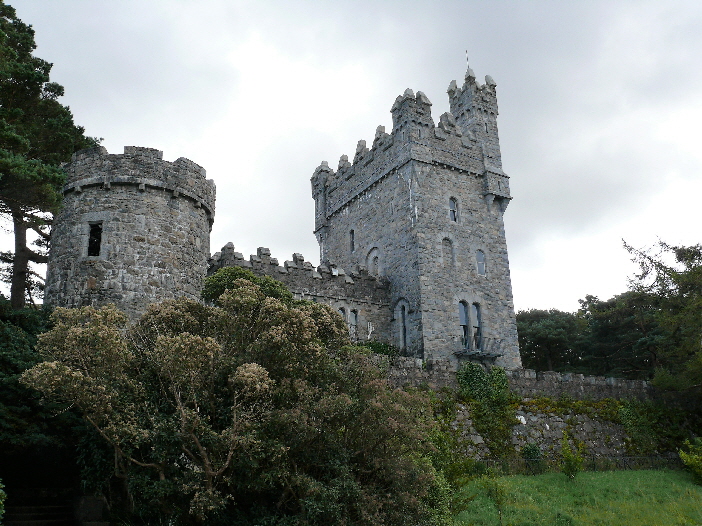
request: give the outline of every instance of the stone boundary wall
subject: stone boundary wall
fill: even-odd
[[[545,457],[559,456],[561,449],[561,440],[566,429],[572,438],[583,443],[585,447],[584,455],[588,457],[615,456],[623,456],[628,454],[627,445],[629,438],[623,426],[606,420],[596,420],[586,415],[571,413],[561,415],[554,413],[532,412],[520,407],[516,413],[518,422],[512,429],[511,441],[518,454],[526,444],[537,444]],[[483,438],[475,428],[468,408],[459,404],[456,419],[453,423],[454,428],[459,430],[467,454],[479,460],[490,458],[490,453]]]
[[[371,275],[363,268],[350,273],[341,268],[322,265],[315,267],[299,253],[292,254],[292,259],[280,265],[278,259],[272,257],[269,248],[259,247],[256,255],[251,255],[247,261],[241,252],[236,252],[233,243],[228,243],[209,260],[208,276],[225,267],[237,267],[246,268],[258,275],[271,277],[283,283],[293,294],[295,298],[309,300],[327,304],[337,310],[344,309],[352,340],[364,341],[370,339],[385,342],[391,341],[391,314],[389,292],[389,283],[385,280]],[[352,312],[356,313],[357,319],[352,320]]]
[[[566,396],[579,400],[599,400],[607,398],[622,399],[647,399],[652,397],[654,391],[648,382],[641,380],[630,380],[591,376],[585,376],[581,374],[560,373],[551,371],[539,372],[528,369],[516,369],[507,371],[510,388],[521,397],[526,398],[548,397],[555,398]],[[424,363],[414,358],[398,357],[389,367],[389,379],[392,385],[397,387],[426,385],[433,389],[439,389],[443,387],[457,388],[455,367],[447,359]]]

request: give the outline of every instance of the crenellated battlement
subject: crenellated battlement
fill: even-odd
[[[270,249],[260,246],[255,254],[246,259],[242,253],[236,251],[231,241],[211,257],[208,263],[208,276],[222,268],[235,266],[249,269],[258,274],[267,275],[285,283],[293,293],[303,299],[315,296],[324,297],[361,297],[367,301],[381,305],[388,305],[387,292],[389,285],[387,280],[369,274],[365,267],[360,266],[349,272],[333,264],[316,266],[309,262],[299,253],[294,253],[291,260],[286,260],[281,264],[278,258],[271,257]],[[363,289],[362,294],[355,295],[352,289]],[[331,289],[335,289],[335,293],[329,294]],[[328,286],[322,282],[329,282]]]
[[[162,151],[152,148],[125,146],[123,154],[109,154],[104,147],[97,147],[76,152],[65,168],[67,172],[67,180],[63,190],[65,195],[71,192],[81,193],[86,187],[99,187],[107,191],[116,185],[132,185],[142,192],[151,190],[168,192],[173,198],[186,198],[192,200],[196,206],[205,209],[210,225],[213,221],[215,209],[215,185],[213,181],[206,179],[206,170],[189,159],[182,157],[173,162],[164,161]]]
[[[451,111],[441,115],[437,126],[431,116],[431,100],[422,92],[408,89],[395,100],[391,108],[394,129],[388,134],[383,126],[378,126],[371,147],[364,139],[358,142],[352,160],[346,154],[341,156],[335,172],[325,160],[318,166],[311,179],[313,194],[316,204],[316,232],[322,228],[328,218],[339,212],[379,182],[412,160],[445,167],[471,176],[484,178],[484,193],[506,200],[510,200],[508,176],[502,171],[496,120],[497,113],[496,84],[490,75],[485,77],[485,85],[476,81],[474,73],[468,68],[463,86],[459,87],[453,80],[448,89]],[[507,204],[502,204],[503,211]]]
[[[242,253],[236,251],[233,243],[228,243],[209,259],[208,276],[225,267],[237,267],[246,268],[260,276],[268,276],[284,283],[297,299],[304,299],[329,305],[340,312],[349,325],[350,335],[353,340],[376,339],[382,341],[390,341],[390,303],[389,284],[386,279],[370,275],[365,267],[357,268],[350,272],[334,265],[321,265],[316,267],[305,259],[301,253],[294,253],[291,260],[286,260],[281,265],[277,258],[272,257],[269,248],[259,247],[256,254],[246,259]]]

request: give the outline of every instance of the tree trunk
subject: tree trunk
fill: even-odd
[[[27,232],[28,226],[24,220],[24,216],[21,211],[13,210],[12,215],[14,231],[15,248],[12,266],[11,291],[11,307],[14,309],[22,309],[25,305],[25,295],[27,276],[30,257],[30,251],[27,246]]]

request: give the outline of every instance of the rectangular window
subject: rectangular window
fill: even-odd
[[[103,226],[101,221],[98,223],[93,223],[88,226],[90,226],[88,242],[88,249],[87,256],[100,256],[102,234],[102,230]]]

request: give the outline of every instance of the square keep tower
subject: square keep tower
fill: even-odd
[[[386,338],[406,354],[431,360],[450,358],[459,361],[465,359],[497,364],[510,369],[520,367],[520,363],[503,217],[510,199],[509,179],[502,169],[497,123],[496,83],[488,75],[482,85],[469,67],[461,88],[453,80],[449,86],[450,112],[442,114],[437,127],[431,115],[431,103],[425,94],[407,89],[392,105],[393,128],[390,134],[380,125],[370,148],[360,140],[352,161],[342,155],[336,172],[324,161],[312,176],[312,190],[316,205],[315,226],[322,264],[366,271],[389,280],[391,303],[391,332]]]

